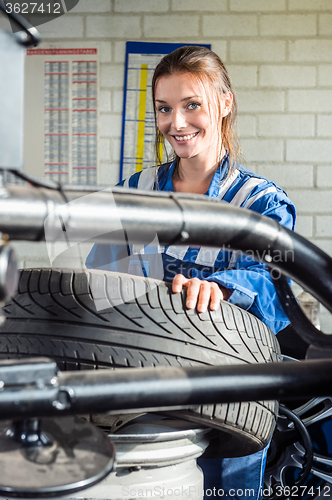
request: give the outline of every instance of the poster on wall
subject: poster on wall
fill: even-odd
[[[94,44],[73,46],[68,44],[56,43],[44,45],[40,48],[27,50],[25,74],[25,114],[24,171],[34,175],[63,183],[93,185],[98,184],[98,89],[99,71],[98,46]]]
[[[163,56],[184,45],[198,45],[196,44],[188,44],[141,42],[126,42],[126,48],[124,94],[120,170],[120,181],[138,171],[155,164],[154,140],[155,136],[155,125],[151,89],[152,76],[155,68]],[[210,49],[212,45],[198,44]]]

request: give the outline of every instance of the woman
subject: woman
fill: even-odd
[[[152,92],[157,126],[156,151],[160,151],[161,145],[165,139],[174,149],[174,158],[171,162],[135,174],[120,184],[129,187],[201,194],[247,208],[268,216],[290,229],[294,228],[295,208],[284,192],[272,182],[248,171],[236,161],[239,149],[234,127],[236,112],[236,101],[226,69],[217,55],[203,47],[189,46],[180,48],[163,58],[155,70],[152,82]],[[95,244],[87,260],[87,267],[126,272],[161,278],[172,283],[172,292],[179,293],[183,287],[187,288],[187,308],[204,312],[209,306],[212,311],[218,308],[221,300],[226,300],[251,312],[264,322],[276,333],[289,323],[279,303],[268,271],[264,265],[255,261],[250,257],[224,249],[196,248],[181,246],[171,246],[163,249],[149,246],[135,250],[135,246],[129,248],[130,259],[123,259],[124,247],[119,245],[109,246]],[[206,483],[205,488],[221,487],[226,491],[223,498],[238,498],[232,494],[228,497],[227,492],[231,489],[255,489],[255,498],[259,498],[267,449],[253,455],[234,459],[202,461]],[[160,276],[160,256],[164,268]]]

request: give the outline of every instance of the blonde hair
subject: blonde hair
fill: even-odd
[[[189,73],[204,87],[208,100],[211,115],[215,114],[220,132],[220,141],[219,148],[221,158],[223,147],[227,149],[231,160],[231,165],[241,157],[239,142],[235,129],[235,122],[237,110],[237,103],[228,73],[221,59],[213,52],[205,47],[197,46],[184,46],[163,57],[155,69],[152,81],[152,91],[153,105],[155,102],[155,94],[157,82],[161,77],[181,73]],[[162,164],[161,151],[164,146],[164,138],[158,129],[157,120],[156,109],[154,105],[156,130],[155,147],[156,157],[158,164]],[[230,93],[233,95],[233,101],[230,113],[223,118],[221,112],[224,96]],[[215,105],[213,110],[210,103]]]

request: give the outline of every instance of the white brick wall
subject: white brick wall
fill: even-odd
[[[101,138],[99,141],[99,157],[101,161],[109,161],[110,159],[110,139],[106,138]]]
[[[72,11],[72,12],[77,13],[89,13],[110,12],[111,10],[112,0],[93,0],[93,2],[90,1],[92,0],[79,0],[78,4],[76,5]]]
[[[284,111],[284,92],[280,91],[270,90],[265,91],[265,90],[242,90],[237,92],[237,95],[239,103],[239,108],[243,112],[247,112],[260,113],[258,112]]]
[[[230,7],[232,11],[253,11],[257,12],[272,11],[281,11],[285,10],[286,6],[286,0],[277,0],[279,1],[271,0],[230,0]]]
[[[273,179],[276,183],[286,189],[291,188],[312,188],[314,185],[314,167],[311,165],[301,164],[286,164],[288,165],[280,164],[273,165],[267,164],[269,165],[259,165],[257,173],[269,179]]]
[[[226,41],[222,40],[209,40],[209,43],[211,43],[211,48],[224,62],[227,58],[227,52],[228,46]]]
[[[255,137],[256,135],[256,117],[252,115],[245,115],[243,114],[237,117],[237,128],[238,134],[240,138],[249,137]]]
[[[111,92],[107,90],[101,90],[99,95],[100,105],[101,109],[105,112],[110,112],[111,110]]]
[[[316,230],[315,235],[318,237],[325,237],[329,238],[331,233],[332,223],[332,216],[320,216],[322,217],[317,217],[316,226]]]
[[[126,46],[126,42],[124,41],[115,41],[113,44],[114,62],[121,63],[123,64],[125,59]]]
[[[233,84],[235,89],[244,88],[256,88],[257,84],[258,67],[255,65],[246,66],[242,65],[228,65],[227,68],[231,78]]]
[[[308,114],[303,114],[299,115],[295,114],[287,114],[283,113],[281,114],[267,114],[258,116],[258,134],[261,138],[265,136],[272,137],[312,137],[315,133],[315,116]]]
[[[289,62],[330,62],[331,58],[332,40],[328,38],[329,39],[316,39],[312,38],[310,39],[301,39],[293,41],[291,39],[289,42]]]
[[[242,139],[241,142],[245,158],[250,162],[256,162],[267,161],[278,162],[282,161],[283,157],[283,143],[281,140],[273,139]]]
[[[123,94],[122,90],[120,91],[114,90],[116,91],[113,91],[113,108],[114,113],[122,113],[123,109]]]
[[[284,88],[295,87],[299,88],[304,87],[314,87],[316,83],[316,66],[302,66],[296,65],[292,66],[286,65],[261,65],[259,73],[259,84],[263,87],[275,87]]]
[[[120,157],[121,141],[120,139],[113,138],[111,142],[111,156],[112,162],[117,163],[121,162],[120,161]]]
[[[316,14],[305,14],[301,15],[288,13],[279,15],[273,14],[268,14],[260,16],[260,34],[264,36],[278,36],[276,37],[285,36],[317,36],[317,29]]]
[[[230,62],[238,63],[240,62],[244,63],[261,62],[270,62],[271,58],[275,62],[284,62],[286,59],[286,42],[282,40],[264,40],[261,38],[257,40],[230,40]]]
[[[121,137],[121,125],[122,121],[120,115],[110,114],[100,114],[100,137]]]
[[[314,11],[319,12],[324,11],[332,11],[332,6],[330,0],[315,0],[314,2],[311,0],[289,0],[289,10],[308,11]]]
[[[298,214],[297,231],[307,237],[332,254],[332,0],[85,0],[81,0],[73,11],[52,22],[39,27],[45,41],[98,41],[100,45],[101,77],[100,102],[100,153],[101,162],[100,181],[108,186],[118,181],[123,95],[122,91],[125,53],[126,40],[196,43],[210,43],[213,49],[224,61],[229,70],[239,101],[238,127],[247,167],[274,180],[287,190],[297,206]],[[0,17],[0,27],[9,22]]]
[[[100,169],[100,185],[111,186],[113,186],[118,183],[119,179],[119,163],[118,161],[114,163],[108,162],[101,162]]]
[[[114,11],[117,12],[164,12],[168,11],[169,7],[169,0],[146,0],[142,1],[138,0],[115,0],[114,5]]]
[[[258,27],[257,16],[253,15],[232,15],[220,14],[218,15],[215,14],[211,15],[203,15],[203,36],[224,37],[241,37],[256,36],[258,33]]]
[[[227,10],[227,0],[204,0],[204,3],[200,0],[190,0],[190,10],[194,12],[195,11],[203,11],[208,12],[206,11],[218,12]],[[172,0],[172,10],[176,12],[177,11],[183,11],[188,12],[188,0]],[[118,0],[121,1],[123,0]]]
[[[332,112],[332,89],[326,90],[321,90],[316,89],[312,90],[290,90],[288,93],[288,107],[289,111],[304,112]]]
[[[72,40],[83,37],[84,31],[84,20],[83,16],[74,16],[67,14],[58,19],[56,19],[45,24],[38,26],[38,30],[44,40],[47,36],[53,39],[58,39],[68,38]]]
[[[100,79],[100,83],[102,88],[111,87],[122,87],[124,79],[124,65],[106,64],[101,66]]]
[[[297,218],[296,222],[295,231],[303,236],[307,238],[312,238],[313,236],[313,217],[311,216],[299,215]]]
[[[319,35],[324,36],[331,36],[332,34],[332,14],[325,14],[319,16]]]
[[[305,162],[305,161],[312,162],[325,162],[330,163],[332,156],[332,141],[319,139],[315,140],[307,139],[290,139],[286,141],[286,160],[292,162],[296,161]]]
[[[314,213],[319,214],[332,213],[332,200],[331,191],[323,188],[318,190],[300,189],[289,189],[288,194],[295,204],[299,213],[310,214]]]
[[[103,63],[108,63],[112,61],[112,47],[110,42],[100,42],[100,62]]]
[[[321,86],[326,86],[330,87],[331,86],[332,76],[332,65],[326,64],[324,65],[319,65],[318,68],[318,85]]]
[[[332,135],[332,115],[326,115],[322,114],[317,117],[317,132],[318,136],[325,137],[331,137]]]
[[[94,15],[86,17],[86,32],[89,39],[93,38],[95,39],[104,38],[109,39],[126,37],[124,38],[130,39],[139,38],[141,35],[141,28],[140,17],[129,15],[110,15],[106,16]],[[70,17],[70,14],[66,15]]]
[[[318,166],[317,169],[317,187],[320,188],[325,187],[329,188],[328,187],[332,188],[332,168],[331,164],[327,166]]]
[[[148,15],[144,16],[143,23],[144,28],[143,29],[144,36],[149,39],[154,38],[163,40],[171,38],[177,38],[178,40],[182,38],[186,41],[190,37],[197,37],[199,34],[199,27],[200,19],[198,15],[179,13],[180,14],[165,15],[161,17],[154,15]],[[163,26],[163,30],[160,29],[160,22]]]

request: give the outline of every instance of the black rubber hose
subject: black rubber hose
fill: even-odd
[[[288,484],[277,482],[269,485],[265,484],[265,489],[271,492],[268,497],[263,497],[267,500],[289,500],[291,497],[291,493],[287,494],[283,493],[286,489],[290,492],[296,490],[305,483],[311,471],[313,464],[313,447],[310,435],[307,429],[299,417],[289,409],[281,404],[279,410],[279,415],[283,415],[287,417],[287,419],[294,423],[294,427],[298,433],[301,441],[305,450],[305,455],[302,467],[299,466],[300,472],[297,478],[290,485]],[[286,433],[291,431],[286,429],[284,432],[276,430],[271,446],[277,446],[277,453],[282,452],[287,443],[290,438]],[[266,475],[271,477],[269,470],[269,464],[267,463]],[[285,473],[287,470],[287,465],[282,471],[282,475],[285,477]]]

